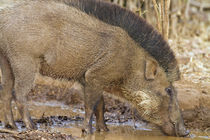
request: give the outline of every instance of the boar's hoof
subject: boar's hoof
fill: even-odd
[[[26,128],[30,129],[35,130],[37,129],[37,127],[34,123],[30,123],[32,124],[28,127]]]
[[[86,128],[82,128],[82,135],[84,135],[93,134],[92,127],[87,126]]]
[[[96,131],[101,132],[105,132],[109,131],[109,130],[105,124],[101,124],[103,125],[97,125],[96,127]]]
[[[30,120],[31,121],[24,123],[26,124],[26,128],[30,130],[36,130],[37,128],[37,126]]]
[[[18,129],[15,123],[13,124],[8,124],[8,122],[5,126],[5,128],[10,129],[18,130],[16,129]]]

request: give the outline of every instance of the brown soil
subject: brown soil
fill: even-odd
[[[199,129],[204,131],[210,128],[210,90],[208,86],[209,85],[201,84],[197,84],[186,82],[179,82],[181,83],[177,83],[176,86],[178,89],[178,99],[183,113],[183,117],[185,121],[187,127],[191,129]]]
[[[45,131],[35,130],[33,131],[25,131],[21,133],[14,133],[16,132],[12,133],[13,132],[7,133],[1,133],[0,135],[0,139],[3,140],[1,139],[8,140],[21,140],[25,139],[30,140],[54,140],[52,139],[61,140],[74,140],[74,138],[70,135],[63,134],[59,133],[53,133],[46,130]]]

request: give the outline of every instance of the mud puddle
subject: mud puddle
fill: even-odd
[[[193,139],[195,140],[210,139],[210,132],[192,131],[190,136],[187,138],[182,138],[170,137],[163,135],[163,134],[158,128],[146,123],[141,121],[135,122],[135,127],[133,120],[128,120],[127,122],[121,123],[117,123],[107,122],[108,127],[110,131],[108,132],[96,132],[94,128],[94,132],[95,131],[93,135],[90,135],[84,136],[81,131],[83,120],[83,118],[78,117],[73,120],[70,118],[65,118],[59,117],[54,117],[50,118],[53,119],[55,123],[51,126],[45,127],[44,129],[46,129],[54,133],[60,133],[68,135],[71,135],[74,139],[85,140],[137,140],[182,140]],[[95,122],[93,122],[93,126],[95,126]],[[39,129],[43,129],[43,128],[39,127]]]
[[[108,123],[108,128],[111,130],[108,132],[96,132],[95,131],[93,135],[90,135],[84,136],[81,131],[82,121],[84,119],[78,118],[77,119],[79,120],[72,120],[72,118],[68,118],[64,116],[61,116],[57,117],[51,116],[53,117],[45,118],[45,120],[38,120],[37,124],[38,128],[38,130],[34,131],[26,131],[22,122],[16,122],[19,128],[19,132],[23,131],[24,132],[17,134],[19,135],[8,135],[7,134],[6,139],[12,139],[10,138],[19,139],[35,139],[48,140],[54,139],[85,140],[138,140],[186,140],[190,139],[197,140],[201,140],[210,139],[210,133],[200,132],[191,132],[191,136],[188,138],[180,138],[164,136],[158,129],[146,126],[146,124],[137,122],[139,123],[135,124],[139,127],[135,128],[132,126],[132,122],[122,123],[124,124],[114,123]],[[0,139],[3,134],[4,133],[0,133]],[[0,128],[2,128],[2,124],[0,124]]]
[[[105,95],[105,119],[107,124],[110,131],[106,132],[95,133],[86,137],[82,136],[81,130],[84,117],[84,104],[82,96],[80,92],[77,87],[71,88],[64,88],[46,85],[37,85],[30,93],[28,97],[28,104],[31,115],[39,130],[33,131],[26,131],[24,124],[20,121],[16,121],[17,125],[19,129],[19,132],[0,133],[0,139],[12,140],[13,139],[38,139],[42,140],[67,139],[71,140],[75,139],[86,140],[128,140],[126,139],[135,140],[139,139],[150,140],[152,139],[157,140],[180,140],[184,138],[168,137],[164,136],[158,128],[151,124],[143,122],[133,108],[130,107],[129,104],[125,103],[115,100],[110,97]],[[209,96],[209,90],[204,89],[206,92],[200,92],[204,90],[202,87],[202,89],[194,91],[193,94],[197,95],[198,93],[202,93],[203,97],[198,101],[202,101],[204,108],[196,108],[193,106],[187,106],[198,102],[192,100],[186,101],[188,104],[181,104],[185,102],[185,100],[180,103],[181,107],[185,121],[185,125],[191,130],[191,137],[186,139],[193,139],[197,140],[204,139],[210,139],[210,135],[209,122],[210,112],[208,108],[209,104],[209,98],[206,97]],[[20,116],[15,105],[13,103],[12,106],[15,120],[20,120]],[[181,95],[188,94],[189,88],[192,86],[188,86],[184,88],[179,88]],[[0,120],[2,121],[4,117],[3,111],[0,111]],[[3,127],[3,123],[0,123],[0,132]],[[184,95],[184,98],[179,99],[188,99],[188,95],[186,98]],[[0,108],[2,108],[2,104],[0,101]],[[135,120],[135,126],[133,125]]]
[[[189,138],[179,138],[175,137],[163,136],[161,132],[158,130],[141,130],[135,129],[130,126],[126,125],[120,126],[110,125],[107,127],[111,130],[108,132],[96,132],[92,135],[86,136],[82,136],[81,133],[80,129],[76,128],[77,127],[67,128],[63,128],[55,127],[51,128],[51,131],[60,132],[66,134],[72,134],[73,137],[80,140],[186,140],[191,139],[195,140],[210,139],[210,137],[205,135],[207,134],[205,133],[203,133],[193,132]],[[210,134],[210,133],[208,134],[209,136]]]
[[[67,139],[71,140],[75,139],[84,140],[126,140],[130,139],[131,140],[162,140],[170,140],[193,139],[197,140],[204,139],[210,139],[210,131],[203,132],[193,131],[192,130],[190,138],[184,138],[168,137],[163,135],[159,129],[152,125],[139,120],[134,123],[134,120],[130,119],[127,119],[123,121],[109,119],[116,115],[116,114],[109,116],[111,114],[106,114],[106,119],[108,127],[111,130],[108,132],[96,132],[92,135],[83,136],[81,130],[83,122],[84,115],[84,111],[78,106],[70,107],[60,102],[54,101],[49,101],[44,103],[42,102],[30,102],[30,108],[32,116],[37,119],[32,120],[37,124],[38,130],[32,131],[26,131],[25,127],[22,121],[15,121],[20,131],[16,133],[10,132],[12,133],[0,133],[0,139],[39,139],[43,140],[60,139]],[[59,113],[61,112],[68,112],[68,116]],[[0,129],[3,129],[3,124],[0,122]],[[95,126],[95,122],[93,122],[93,126]]]

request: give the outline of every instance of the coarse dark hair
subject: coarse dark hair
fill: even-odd
[[[176,59],[173,52],[168,44],[164,39],[161,34],[156,31],[151,25],[147,23],[144,19],[130,11],[115,4],[114,4],[100,0],[56,0],[54,1],[59,1],[76,8],[88,14],[93,16],[102,21],[108,24],[119,27],[126,31],[131,38],[141,47],[145,49],[150,55],[156,59],[160,66],[164,69],[167,74],[169,81],[174,81],[179,79],[180,77],[179,69],[177,63]]]

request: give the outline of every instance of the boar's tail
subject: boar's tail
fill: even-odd
[[[168,44],[163,38],[160,33],[159,33],[150,25],[142,18],[135,14],[130,11],[113,4],[99,0],[54,0],[56,1],[63,2],[68,5],[77,8],[82,11],[97,18],[98,19],[108,24],[114,25],[119,27],[126,31],[133,40],[134,40],[142,47],[152,56],[153,56],[164,69],[167,74],[169,81],[174,81],[179,79],[179,69],[177,65],[177,62],[173,53]]]

